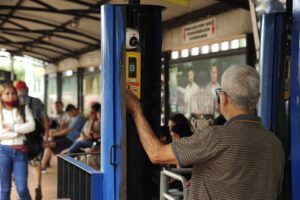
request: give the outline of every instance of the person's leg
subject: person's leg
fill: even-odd
[[[42,198],[41,182],[42,178],[42,174],[41,161],[42,154],[41,152],[38,156],[33,159],[29,161],[29,164],[34,175],[35,183],[35,200],[41,200]]]
[[[11,164],[13,163],[11,155],[13,154],[12,149],[9,149],[9,147],[5,147],[1,145],[0,146],[0,199],[3,200],[9,200],[10,198],[11,186],[12,168],[13,165]]]
[[[41,186],[41,182],[42,178],[41,171],[42,167],[41,169],[41,163],[40,165],[34,166],[32,166],[32,170],[34,174],[35,178],[36,181],[34,182],[36,183],[35,188],[39,188]]]
[[[68,153],[78,153],[79,150],[80,152],[80,148],[87,148],[92,146],[93,145],[93,141],[89,140],[80,140],[82,141],[77,141],[70,146],[68,150]]]
[[[42,170],[41,165],[42,164],[38,165],[32,168],[35,178],[36,182],[35,193],[35,200],[41,200],[42,198],[42,190],[41,186],[42,176]]]
[[[28,166],[27,155],[28,154],[17,151],[15,153],[13,167],[14,180],[15,182],[17,192],[21,200],[31,200],[30,194],[29,192],[27,183],[28,179]]]
[[[45,169],[46,167],[47,162],[50,160],[52,153],[52,149],[49,147],[48,147],[44,149],[43,158],[42,157],[41,165],[42,169]]]

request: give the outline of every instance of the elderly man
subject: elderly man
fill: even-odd
[[[139,101],[131,94],[127,94],[127,108],[131,113],[136,125],[141,142],[149,157],[153,163],[176,164],[183,166],[193,164],[193,170],[189,195],[189,199],[258,199],[276,200],[281,191],[281,184],[283,175],[284,157],[284,153],[281,143],[272,132],[263,127],[259,117],[254,114],[259,97],[259,76],[257,72],[254,68],[247,66],[231,66],[224,73],[221,80],[221,88],[216,91],[220,99],[220,109],[225,118],[228,120],[224,126],[214,126],[195,131],[192,136],[183,138],[177,141],[167,145],[163,145],[156,137],[145,118]]]

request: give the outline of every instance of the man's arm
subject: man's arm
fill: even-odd
[[[72,129],[68,127],[68,128],[63,129],[59,131],[54,131],[52,135],[52,137],[55,137],[64,136],[71,132],[72,130]]]
[[[142,145],[150,159],[152,163],[171,164],[177,164],[177,161],[172,148],[170,144],[166,145],[163,145],[155,135],[152,130],[149,124],[145,118],[143,114],[142,109],[138,100],[133,94],[129,93],[127,93],[126,99],[126,103],[128,111],[131,112],[133,118],[136,125],[137,131]]]

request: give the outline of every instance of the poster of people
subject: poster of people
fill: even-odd
[[[227,56],[209,59],[203,59],[194,61],[177,63],[175,64],[170,64],[169,73],[169,89],[170,93],[169,100],[171,114],[176,113],[183,113],[191,122],[194,127],[199,125],[200,121],[194,119],[205,119],[210,121],[204,123],[209,123],[220,114],[218,100],[215,91],[216,88],[220,88],[221,77],[226,68],[234,64],[245,64],[246,60],[246,56],[242,54],[243,55],[237,55]]]

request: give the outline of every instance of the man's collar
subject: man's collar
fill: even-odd
[[[240,114],[242,115],[237,115],[229,119],[224,125],[228,125],[238,121],[245,121],[257,123],[261,123],[261,118],[256,115],[252,114]]]

